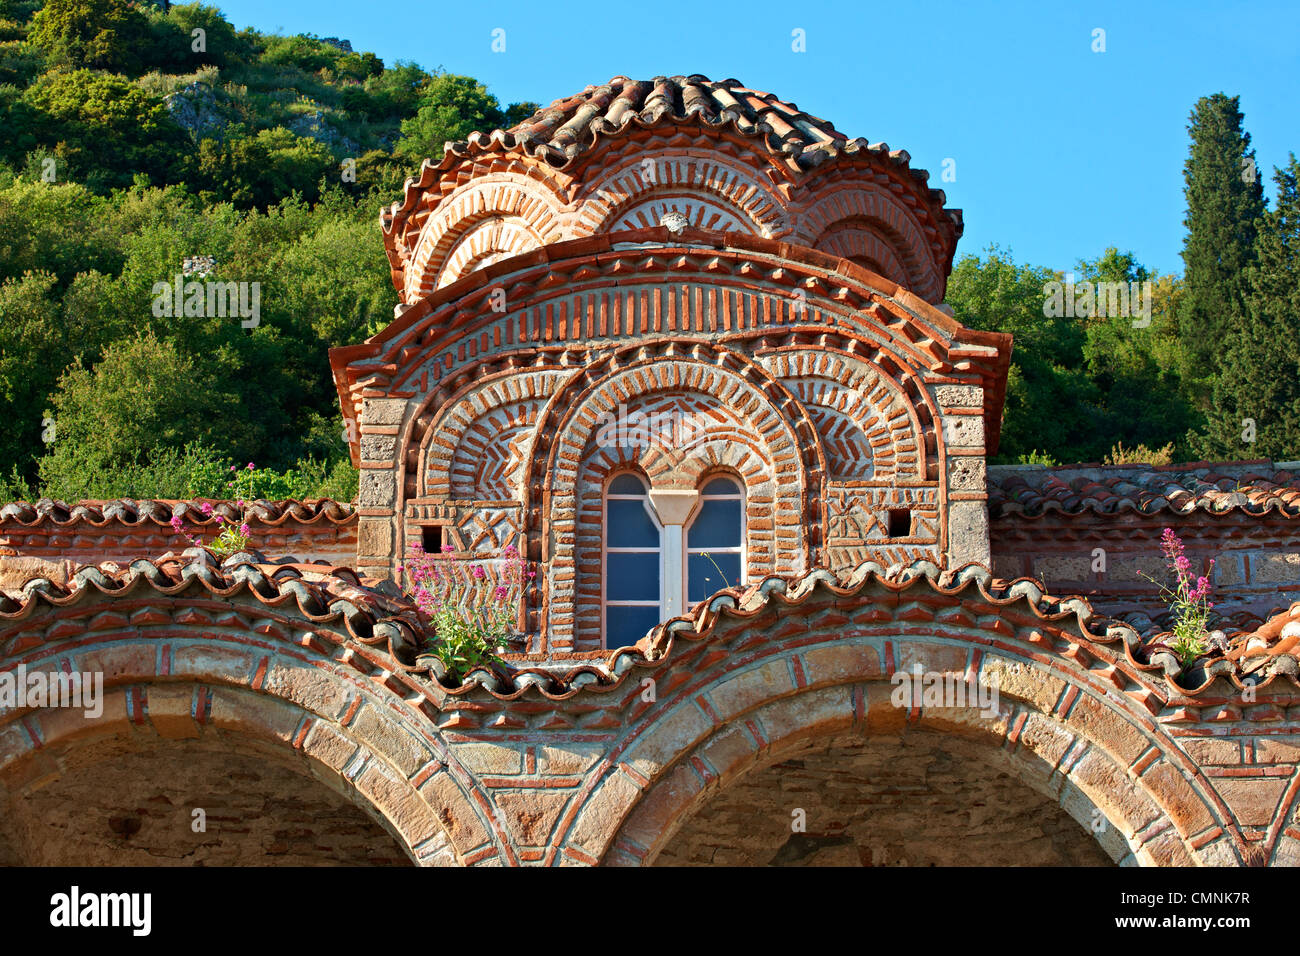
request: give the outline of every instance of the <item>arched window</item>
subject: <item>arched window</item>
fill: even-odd
[[[646,484],[638,475],[626,473],[617,476],[607,486],[604,505],[604,623],[605,647],[612,648],[633,644],[663,619],[663,566],[662,531],[651,506]]]
[[[720,589],[743,584],[744,494],[739,484],[729,477],[715,477],[708,481],[701,490],[700,505],[688,527],[686,539],[686,590],[688,605],[703,600]]]

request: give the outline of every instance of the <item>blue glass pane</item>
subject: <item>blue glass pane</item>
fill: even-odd
[[[740,554],[718,554],[710,554],[712,561],[702,555],[692,554],[688,556],[688,601],[693,603],[703,600],[723,588],[739,586],[741,579]]]
[[[611,648],[632,645],[645,636],[646,632],[659,623],[661,619],[659,606],[645,607],[606,607],[605,646]]]
[[[606,541],[608,547],[658,548],[660,542],[659,533],[642,500],[628,500],[612,499],[607,501],[607,518]]]
[[[692,549],[726,547],[739,547],[741,543],[741,514],[742,502],[738,500],[705,499],[702,503],[700,509],[689,530],[688,547]]]
[[[659,570],[659,552],[645,553],[607,553],[606,574],[606,600],[641,600],[660,601]]]
[[[740,489],[736,482],[731,479],[725,478],[716,478],[709,481],[702,489],[701,494],[705,496],[716,495],[723,495],[740,494]]]
[[[646,489],[641,479],[634,474],[626,473],[615,478],[608,487],[608,493],[615,494],[635,494],[642,495],[646,493]]]

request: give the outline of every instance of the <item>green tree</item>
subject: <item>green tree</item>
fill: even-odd
[[[1247,295],[1244,321],[1230,330],[1225,340],[1222,370],[1214,384],[1214,401],[1200,449],[1205,457],[1300,459],[1300,356],[1294,347],[1300,336],[1300,167],[1293,152],[1287,167],[1275,170],[1274,180],[1278,190],[1275,208],[1263,216],[1259,225],[1256,262],[1247,270]]]
[[[200,196],[210,201],[227,201],[243,207],[253,206],[263,208],[274,204],[296,192],[311,200],[318,196],[321,177],[337,173],[337,162],[328,147],[313,139],[300,137],[281,126],[249,137],[235,133],[224,140],[203,139],[188,164],[190,182]]]
[[[984,260],[972,255],[964,256],[951,273],[946,300],[959,322],[975,328],[1012,333],[1014,340],[999,451],[997,462],[1013,462],[1037,452],[1062,461],[1098,460],[1107,447],[1101,433],[1098,391],[1082,371],[1085,333],[1074,318],[1045,316],[1048,283],[1060,280],[1060,274],[1037,266],[1019,265],[997,247],[989,247]]]
[[[1245,311],[1245,270],[1253,262],[1257,220],[1264,211],[1263,191],[1237,97],[1218,93],[1199,99],[1190,117],[1191,147],[1184,168],[1187,212],[1184,224],[1188,230],[1182,254],[1185,267],[1185,294],[1178,322],[1186,363],[1183,373],[1201,408],[1208,408],[1216,372],[1222,357],[1219,344],[1241,324]]]
[[[93,370],[80,363],[63,374],[52,397],[57,433],[51,452],[38,462],[42,484],[63,497],[88,498],[113,472],[142,466],[162,449],[179,449],[195,440],[225,453],[233,453],[225,426],[239,404],[209,363],[193,360],[172,345],[149,334],[113,343]]]
[[[141,62],[139,52],[149,35],[148,20],[126,0],[48,0],[33,19],[28,39],[53,63],[79,68],[86,67],[130,74],[138,72]]]
[[[423,158],[441,159],[445,143],[464,139],[477,130],[486,132],[511,126],[520,118],[531,115],[536,106],[530,103],[514,104],[503,111],[495,95],[491,94],[483,84],[473,78],[451,74],[440,74],[429,80],[423,89],[416,115],[401,122],[402,135],[396,146],[396,153],[416,163]]]
[[[49,73],[27,91],[26,100],[42,114],[37,123],[42,142],[62,144],[75,176],[95,188],[129,186],[140,173],[162,182],[172,175],[178,160],[185,154],[189,139],[173,121],[163,102],[124,77],[84,69],[66,73]]]

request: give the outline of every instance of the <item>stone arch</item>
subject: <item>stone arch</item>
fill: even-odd
[[[879,591],[813,587],[805,580],[788,602],[779,592],[741,613],[724,597],[692,625],[667,626],[654,643],[658,702],[639,712],[608,756],[564,839],[575,852],[611,865],[650,863],[685,820],[714,795],[757,767],[770,765],[807,740],[846,734],[864,736],[918,729],[969,736],[1014,758],[1023,782],[1051,798],[1084,827],[1106,820],[1098,839],[1114,861],[1143,864],[1240,863],[1245,846],[1228,809],[1199,770],[1153,718],[1140,672],[1117,664],[1101,645],[1016,607],[1013,599],[956,598],[967,586],[932,590],[921,584],[879,587]],[[997,676],[1000,696],[994,716],[978,707],[894,707],[892,675],[915,665],[988,685]],[[1051,649],[1065,646],[1086,652],[1072,660]],[[1131,694],[1116,694],[1116,685],[1137,681]]]
[[[580,500],[588,498],[579,474],[601,414],[614,414],[636,396],[660,392],[699,393],[725,402],[756,426],[772,464],[773,476],[782,475],[772,495],[772,517],[778,544],[787,547],[773,554],[778,573],[797,574],[814,564],[824,536],[821,504],[825,455],[811,419],[793,396],[755,364],[717,344],[679,342],[660,345],[668,353],[662,356],[646,345],[630,346],[582,370],[553,395],[538,423],[523,512],[525,522],[530,521],[534,501],[548,508],[541,527],[525,524],[524,534],[538,543],[534,551],[548,567],[551,583],[541,628],[553,645],[570,650],[574,637],[576,592],[574,576]],[[655,449],[646,472],[657,475]]]
[[[916,214],[889,190],[887,182],[847,182],[842,178],[815,183],[799,200],[800,216],[794,240],[818,250],[844,256],[836,247],[843,246],[853,251],[846,258],[862,256],[880,261],[881,255],[898,264],[902,274],[885,276],[899,283],[927,301],[941,297],[945,283],[943,265],[936,261],[936,255]],[[871,236],[875,236],[875,243],[865,241]],[[882,250],[882,246],[891,250],[888,256]]]
[[[820,350],[775,351],[759,357],[759,362],[788,387],[816,419],[827,449],[828,465],[832,478],[869,478],[876,481],[925,480],[929,471],[925,458],[927,446],[918,412],[900,385],[861,359]],[[871,461],[870,475],[851,474],[863,454]]]
[[[424,865],[470,863],[498,853],[502,842],[479,785],[433,728],[428,689],[388,654],[353,635],[339,602],[325,615],[303,610],[302,582],[267,598],[255,588],[278,590],[270,580],[247,574],[224,587],[190,578],[162,593],[142,576],[130,577],[124,586],[107,592],[88,584],[51,603],[36,597],[13,623],[0,614],[0,670],[103,674],[104,716],[87,719],[80,710],[48,707],[9,711],[0,723],[0,738],[8,743],[0,760],[0,782],[9,796],[18,781],[67,771],[48,756],[66,745],[75,749],[126,731],[138,741],[192,741],[220,749],[222,741],[247,740],[358,806],[387,831],[413,863]]]
[[[500,172],[462,185],[443,198],[421,226],[421,233],[406,269],[405,301],[413,302],[449,283],[442,278],[456,252],[459,256],[455,277],[468,273],[467,263],[498,253],[516,254],[561,239],[561,204],[551,185],[528,176]]]
[[[718,420],[719,430],[680,449],[666,449],[652,443],[645,446],[601,445],[599,429],[589,437],[581,457],[576,487],[601,491],[610,477],[618,471],[631,469],[644,476],[653,490],[698,488],[701,475],[724,470],[738,480],[746,492],[746,579],[759,580],[790,565],[781,565],[780,557],[799,553],[802,548],[795,523],[772,521],[778,492],[769,442],[747,419],[731,414],[717,401],[695,401],[690,411]],[[575,570],[574,643],[575,650],[600,649],[604,520],[602,496],[582,493],[577,519],[573,557]],[[700,398],[699,393],[652,393],[627,398],[628,412],[682,407],[675,403]],[[616,394],[622,394],[617,383],[610,383]]]
[[[768,238],[787,232],[783,203],[767,181],[750,166],[717,153],[707,156],[678,149],[664,149],[646,152],[639,149],[605,166],[600,175],[582,188],[576,230],[578,235],[592,235],[620,230],[658,226],[662,215],[670,209],[683,213],[691,226],[718,231],[735,231]]]
[[[526,221],[517,217],[498,217],[478,222],[462,233],[449,251],[436,279],[436,289],[448,285],[465,275],[498,260],[539,248],[543,241]]]
[[[462,493],[487,484],[510,492],[501,498],[519,500],[524,477],[518,471],[529,458],[533,431],[540,413],[551,396],[573,373],[570,369],[521,369],[508,367],[503,370],[491,370],[481,378],[476,377],[444,403],[440,411],[418,437],[421,494],[432,497],[479,500],[476,495]]]

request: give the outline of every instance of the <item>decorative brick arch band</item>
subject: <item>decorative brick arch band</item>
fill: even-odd
[[[826,586],[833,577],[816,572],[783,597],[779,588],[736,616],[725,610],[736,602],[724,596],[692,624],[668,624],[650,640],[646,655],[665,662],[643,672],[656,684],[656,702],[630,707],[622,737],[612,745],[561,842],[577,856],[615,865],[651,862],[683,822],[715,794],[750,771],[773,763],[800,741],[839,734],[896,734],[914,726],[981,737],[1010,754],[1024,770],[1021,780],[1053,798],[1082,825],[1096,824],[1095,807],[1107,822],[1098,839],[1113,859],[1147,865],[1239,864],[1251,853],[1242,831],[1212,782],[1154,719],[1149,678],[1111,647],[1086,638],[1064,608],[1051,619],[1014,598],[987,598],[969,581],[935,589],[920,583],[886,584],[859,569],[857,585]],[[891,704],[892,674],[917,664],[927,672],[951,673],[986,684],[996,679],[1000,697],[997,716],[984,716],[974,707],[900,709]],[[1027,581],[1018,594],[1039,594]]]
[[[430,293],[468,271],[466,264],[476,258],[483,259],[484,249],[515,254],[563,238],[560,224],[561,204],[550,183],[539,178],[511,173],[496,173],[488,178],[468,183],[441,200],[422,227],[419,240],[406,267],[405,299],[410,303]],[[509,225],[508,235],[493,235],[492,228]],[[473,235],[479,235],[477,251],[474,241],[466,242]],[[450,269],[456,274],[444,280]]]
[[[584,185],[576,198],[581,204],[573,230],[574,236],[659,225],[658,215],[673,205],[686,216],[691,226],[718,231],[740,231],[771,238],[789,230],[779,195],[772,190],[770,180],[752,166],[724,154],[703,149],[643,151],[639,144],[626,154],[603,157],[597,175]],[[663,201],[664,209],[656,208],[656,201]]]
[[[480,497],[463,493],[468,488],[489,486],[499,491],[509,491],[498,497],[519,500],[523,476],[514,474],[528,460],[531,443],[520,439],[531,438],[542,408],[558,388],[574,374],[572,370],[551,368],[523,370],[508,366],[503,369],[484,367],[482,378],[476,376],[456,394],[447,399],[440,410],[417,437],[421,478],[419,485],[422,494],[460,500]],[[509,434],[517,436],[512,440],[501,440]]]
[[[720,346],[703,343],[666,343],[667,355],[658,355],[651,346],[632,346],[588,367],[553,395],[538,423],[524,509],[525,535],[540,542],[529,553],[538,552],[549,573],[548,590],[541,626],[553,648],[570,649],[576,637],[576,567],[581,499],[588,492],[578,478],[606,413],[617,416],[620,408],[654,393],[706,395],[741,412],[735,423],[747,422],[758,443],[759,457],[770,464],[773,486],[771,518],[778,547],[773,557],[778,573],[795,574],[812,565],[825,534],[820,506],[825,476],[825,455],[811,418],[792,395],[749,360]],[[646,472],[682,488],[690,475],[674,473],[670,461],[651,448]],[[529,523],[535,501],[547,508],[540,529]]]
[[[887,276],[927,301],[936,302],[942,299],[946,283],[946,272],[937,233],[931,238],[922,222],[929,217],[888,189],[888,176],[882,173],[874,175],[869,171],[845,171],[841,170],[807,184],[797,198],[801,212],[792,240],[815,249],[850,258],[861,256],[879,259],[885,248],[904,273]],[[867,242],[864,233],[875,238],[876,242]]]
[[[847,469],[864,458],[852,453],[861,450],[872,466],[870,476],[846,475],[841,477],[869,477],[875,480],[887,481],[899,478],[925,480],[928,471],[924,460],[926,448],[918,410],[900,386],[869,363],[857,358],[830,351],[801,349],[763,354],[757,359],[774,377],[784,382],[809,409],[820,408],[853,422],[866,446],[863,450],[852,447],[837,454],[827,433],[823,430],[833,473],[836,468]]]
[[[265,578],[247,577],[215,592],[190,579],[163,593],[141,573],[123,587],[105,592],[92,583],[64,597],[50,588],[54,603],[36,597],[15,621],[0,615],[0,670],[103,674],[104,716],[89,719],[77,708],[10,710],[0,723],[0,739],[10,742],[0,760],[0,780],[11,770],[29,774],[25,761],[42,762],[43,752],[57,744],[99,739],[124,731],[166,741],[237,734],[281,748],[286,760],[364,808],[390,832],[413,862],[424,865],[471,863],[499,853],[503,841],[478,784],[438,734],[428,715],[437,711],[425,685],[383,651],[352,636],[342,610],[322,615],[302,611],[300,589],[267,596],[254,589],[275,589]],[[89,580],[105,580],[92,568]]]

